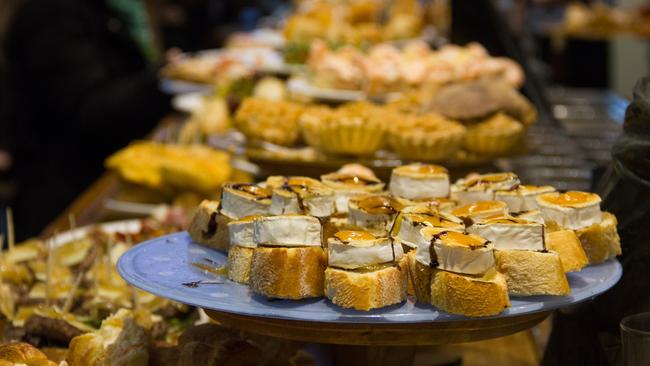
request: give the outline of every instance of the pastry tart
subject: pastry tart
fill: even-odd
[[[399,154],[402,158],[407,159],[427,161],[439,161],[444,160],[450,157],[461,147],[466,131],[465,127],[458,123],[447,120],[440,116],[429,114],[424,116],[410,116],[404,115],[402,123],[397,123],[392,126],[388,135],[388,143],[392,150]]]
[[[235,117],[235,126],[248,138],[252,140],[260,140],[283,146],[290,146],[296,143],[299,137],[298,120],[304,108],[300,105],[295,103],[283,101],[271,101],[259,98],[246,98],[242,102],[237,111]]]
[[[508,211],[507,206],[504,202],[491,200],[493,201],[481,201],[457,207],[451,211],[452,215],[465,219],[470,219],[473,221],[479,221],[486,218],[497,215],[505,215]]]
[[[451,188],[451,196],[462,204],[466,204],[481,201],[495,200],[495,191],[507,191],[516,189],[519,185],[520,181],[517,175],[510,172],[505,173],[473,174],[465,178],[457,181]]]
[[[358,228],[365,230],[376,236],[387,236],[394,220],[397,215],[404,207],[398,200],[388,195],[380,194],[368,194],[370,195],[357,196],[350,199],[349,203],[348,222],[351,227]]]
[[[269,213],[274,215],[291,214],[305,214],[320,217],[328,217],[335,213],[335,199],[334,190],[326,186],[321,182],[312,178],[304,177],[292,177],[272,176],[267,179],[267,185],[273,189],[272,194],[272,201]]]
[[[323,296],[324,274],[327,263],[326,253],[322,248],[322,230],[320,222],[317,218],[311,216],[297,215],[280,215],[259,218],[254,221],[254,239],[257,246],[253,251],[249,283],[251,290],[257,293],[270,298],[298,299]]]
[[[505,154],[511,151],[521,140],[525,132],[523,125],[505,114],[499,113],[482,121],[467,126],[467,131],[464,142],[464,148],[470,152],[492,156],[496,156]]]
[[[357,310],[367,310],[383,307],[402,302],[406,299],[407,288],[406,265],[403,259],[403,253],[400,245],[394,245],[389,238],[378,238],[365,231],[340,231],[328,240],[328,267],[325,272],[325,294],[334,304],[346,308],[353,308]]]
[[[386,130],[389,124],[386,119],[390,118],[390,114],[380,113],[380,107],[364,102],[355,102],[340,107],[332,114],[323,114],[320,123],[307,123],[302,125],[304,131],[302,135],[309,135],[318,134],[319,148],[328,153],[346,155],[370,155],[380,149],[384,143]]]
[[[418,200],[430,198],[446,197],[449,196],[449,177],[447,169],[439,165],[414,163],[414,164],[401,166],[393,169],[390,178],[389,191],[393,196],[413,200]]]
[[[320,127],[322,123],[327,123],[332,117],[335,112],[332,108],[325,106],[317,105],[319,106],[311,106],[305,108],[299,119],[299,129],[304,142],[308,145],[320,149],[322,145],[321,138],[321,132]]]

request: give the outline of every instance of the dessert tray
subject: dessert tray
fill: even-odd
[[[583,302],[603,293],[616,284],[622,274],[622,267],[616,259],[597,265],[588,266],[580,272],[567,274],[572,292],[570,296],[538,296],[522,298],[511,297],[511,306],[498,316],[483,318],[469,318],[440,311],[428,305],[415,304],[412,298],[401,304],[366,312],[340,308],[323,298],[300,300],[271,300],[251,292],[248,286],[235,283],[206,269],[225,265],[227,255],[194,243],[187,232],[180,232],[151,240],[135,246],[129,250],[118,260],[118,271],[127,282],[136,287],[159,296],[228,315],[277,320],[283,320],[282,324],[289,326],[286,320],[315,323],[390,325],[412,325],[416,323],[447,323],[470,321],[504,322],[512,319],[539,314],[542,320],[550,311]]]

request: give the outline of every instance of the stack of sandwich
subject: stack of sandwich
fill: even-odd
[[[553,187],[522,185],[515,173],[472,174],[451,184],[447,170],[441,166],[417,163],[394,168],[387,191],[383,183],[367,168],[357,165],[346,166],[317,180],[305,177],[285,177],[273,176],[258,184],[224,184],[220,202],[204,201],[200,206],[189,230],[194,242],[228,252],[227,272],[230,280],[249,285],[254,292],[270,298],[299,299],[324,296],[340,307],[368,310],[401,303],[411,294],[419,302],[433,305],[441,311],[475,317],[497,315],[509,306],[511,296],[567,296],[571,291],[566,274],[613,258],[621,253],[615,216],[599,210],[600,199],[596,194],[584,192],[557,192]]]

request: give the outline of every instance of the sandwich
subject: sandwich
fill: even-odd
[[[380,193],[384,187],[384,183],[379,180],[374,174],[369,174],[362,170],[358,172],[343,172],[339,171],[327,174],[321,176],[321,180],[324,185],[334,190],[336,206],[336,213],[339,215],[347,215],[348,211],[348,205],[350,198],[359,195],[374,193]]]
[[[414,267],[409,274],[413,276],[414,287],[418,301],[429,303],[446,312],[468,316],[489,316],[498,314],[510,305],[507,286],[505,277],[495,269],[493,246],[488,240],[472,234],[465,234],[453,231],[442,231],[438,228],[428,228],[421,229],[421,238],[415,253]]]
[[[326,253],[323,249],[322,229],[320,221],[316,217],[303,215],[283,215],[262,217],[254,220],[254,240],[257,245],[253,252],[249,281],[251,290],[268,298],[299,299],[323,296],[324,272],[327,265]]]
[[[390,233],[395,242],[402,245],[405,252],[416,249],[420,238],[420,230],[425,227],[432,227],[439,228],[444,230],[464,232],[465,228],[464,222],[459,218],[448,213],[443,212],[429,206],[411,206],[403,209],[397,217]]]
[[[335,304],[342,307],[366,311],[375,308],[379,308],[403,302],[406,298],[407,290],[407,278],[403,252],[401,246],[395,244],[388,238],[378,238],[365,231],[340,231],[328,240],[328,267],[325,272],[325,295]]]
[[[577,191],[570,191],[563,193],[549,193],[538,196],[536,200],[547,224],[553,230],[569,229],[575,232],[582,245],[590,264],[602,263],[621,254],[620,239],[617,230],[617,221],[615,216],[607,212],[601,212],[600,207],[601,199],[597,194]]]
[[[222,186],[221,202],[204,200],[199,206],[191,222],[188,230],[192,239],[200,244],[223,251],[229,251],[229,241],[228,222],[250,215],[267,215],[271,204],[271,190],[254,184],[244,183],[227,183]]]
[[[564,296],[570,294],[570,287],[558,253],[547,250],[545,239],[544,225],[531,221],[506,215],[488,218],[469,227],[468,232],[478,235],[489,240],[494,244],[496,265],[498,270],[505,276],[510,295],[517,296],[548,295]]]

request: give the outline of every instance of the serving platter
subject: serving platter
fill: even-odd
[[[511,298],[511,306],[498,316],[477,319],[446,313],[426,305],[416,304],[412,298],[401,304],[366,312],[340,308],[323,298],[296,301],[284,300],[270,300],[254,293],[246,286],[230,281],[224,277],[200,268],[224,266],[227,258],[226,254],[195,244],[187,232],[180,232],[151,240],[135,246],[125,253],[118,261],[118,271],[127,282],[134,286],[159,296],[209,310],[219,318],[220,314],[226,319],[237,319],[241,317],[266,321],[278,321],[286,327],[292,320],[298,323],[350,325],[354,326],[371,325],[400,327],[419,326],[426,324],[439,324],[448,325],[457,322],[461,324],[481,322],[502,326],[511,320],[517,323],[525,319],[541,321],[550,311],[589,300],[611,288],[621,278],[622,268],[618,260],[611,260],[599,265],[590,266],[577,273],[569,273],[568,277],[572,290],[571,295],[562,297],[540,296],[521,298]]]

